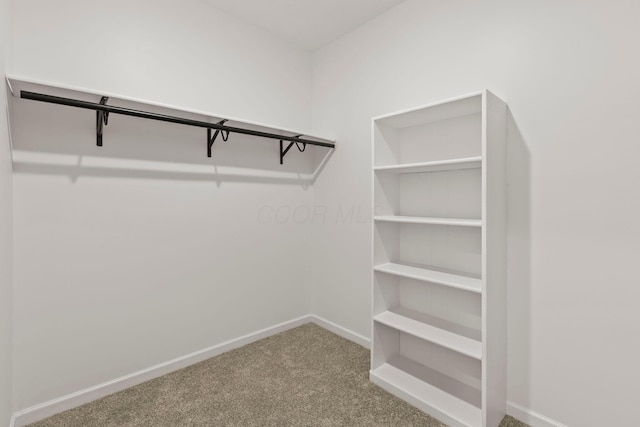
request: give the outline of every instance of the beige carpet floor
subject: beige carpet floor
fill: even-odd
[[[186,368],[56,415],[31,425],[31,427],[42,427],[219,426],[413,426],[439,427],[443,424],[382,390],[368,380],[369,358],[368,350],[313,324],[307,324],[248,345]],[[500,427],[525,427],[527,426],[507,416]]]

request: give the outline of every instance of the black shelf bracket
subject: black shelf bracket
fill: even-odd
[[[300,146],[300,142],[295,141],[291,141],[286,148],[287,149],[283,149],[283,141],[281,138],[280,143],[280,163],[282,166],[284,157],[291,147],[295,144],[298,149],[300,152],[304,152],[306,148],[306,142],[302,142],[302,149]],[[294,136],[294,138],[299,138],[303,135],[302,134]]]
[[[208,154],[211,158],[211,150],[217,136],[221,134],[224,141],[228,140],[230,132],[280,141],[280,163],[283,164],[283,157],[295,143],[299,151],[304,151],[307,145],[311,145],[335,149],[335,142],[299,138],[303,135],[289,136],[257,130],[234,127],[226,125],[226,120],[216,123],[202,121],[115,106],[107,105],[108,97],[102,97],[99,103],[78,100],[22,90],[20,94],[21,99],[26,99],[84,109],[96,111],[96,123],[97,145],[102,146],[102,138],[104,126],[108,124],[108,118],[110,114],[116,114],[166,122],[208,129],[207,140]],[[284,141],[289,141],[288,147],[284,148]]]
[[[96,113],[96,124],[97,142],[97,146],[101,147],[103,144],[103,127],[107,125],[108,123],[109,112],[105,111],[97,110]],[[106,105],[107,101],[108,101],[108,97],[102,97],[99,104],[102,105]]]
[[[212,147],[219,134],[220,134],[224,142],[228,141],[229,135],[229,131],[222,130],[217,128],[213,136],[211,135],[212,129],[208,127],[207,132],[207,156],[212,158]],[[229,120],[225,119],[217,123],[219,125],[225,125],[223,124]]]

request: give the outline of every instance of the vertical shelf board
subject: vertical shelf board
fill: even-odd
[[[377,290],[376,273],[373,267],[379,262],[376,248],[378,244],[377,240],[376,225],[374,221],[371,221],[370,226],[371,243],[370,248],[371,263],[370,278],[371,288],[370,305],[372,312],[372,316],[377,314],[377,308],[381,303],[379,304],[376,296]],[[372,171],[370,184],[371,206],[371,212],[376,212],[376,198],[377,190],[376,175],[372,168],[376,165],[376,153],[381,144],[378,140],[382,137],[378,132],[376,121],[372,118],[371,123],[372,146],[370,159],[371,161]],[[381,345],[380,340],[377,336],[377,332],[375,322],[371,321],[370,326],[371,347],[370,350],[370,372],[380,366],[378,353]]]
[[[483,228],[482,246],[484,291],[482,297],[482,323],[483,345],[482,383],[482,406],[485,427],[494,427],[499,425],[506,412],[506,357],[507,353],[506,338],[506,290],[506,148],[506,128],[507,108],[505,103],[487,90],[483,95],[483,110],[482,114],[483,130],[483,160],[482,175],[483,185],[482,206]]]

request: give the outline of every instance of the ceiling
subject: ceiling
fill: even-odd
[[[260,27],[296,45],[308,50],[313,51],[329,43],[405,0],[204,0],[209,4],[246,22]]]

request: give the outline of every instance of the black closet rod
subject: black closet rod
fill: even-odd
[[[21,90],[21,98],[38,101],[75,107],[109,113],[124,115],[149,119],[210,129],[214,129],[227,132],[243,134],[272,139],[281,140],[319,146],[334,148],[335,143],[324,142],[305,139],[294,136],[288,136],[259,131],[240,128],[194,120],[160,114],[120,107],[96,103],[49,95]]]

